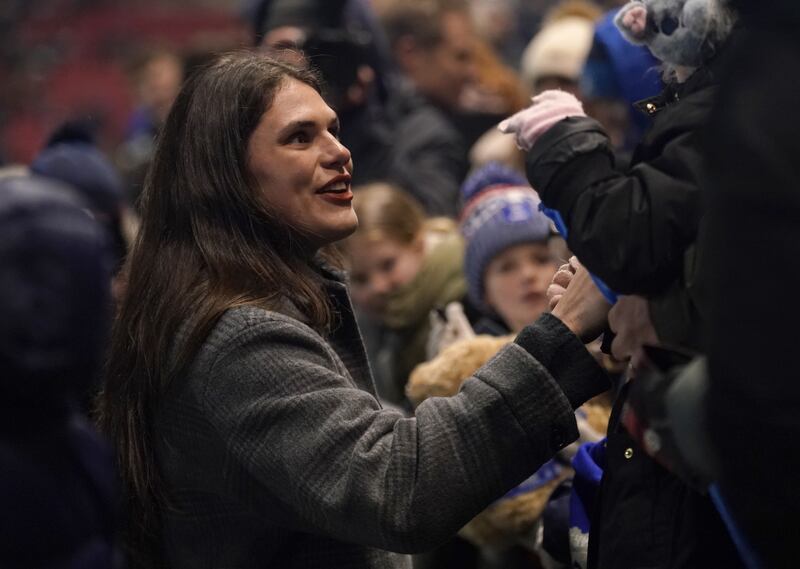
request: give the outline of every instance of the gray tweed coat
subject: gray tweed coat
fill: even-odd
[[[471,378],[456,397],[426,400],[411,419],[381,406],[376,398],[368,364],[344,284],[333,277],[326,285],[340,315],[340,324],[326,339],[310,328],[292,307],[276,312],[246,306],[225,312],[197,355],[187,376],[174,384],[156,418],[158,462],[172,506],[163,513],[165,546],[172,569],[410,568],[408,553],[429,550],[450,536],[487,505],[526,478],[557,451],[578,437],[572,408],[608,386],[581,343],[552,316],[527,329],[528,345],[511,344]],[[557,378],[540,363],[543,359],[562,368]],[[528,349],[533,338],[543,351],[537,360]]]

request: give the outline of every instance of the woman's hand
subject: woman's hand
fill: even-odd
[[[563,294],[551,313],[557,317],[574,333],[585,343],[592,341],[602,333],[606,325],[608,313],[611,306],[593,282],[589,273],[583,266],[578,264],[577,268]]]
[[[568,262],[560,266],[553,278],[546,292],[549,305],[549,310],[552,311],[563,296],[576,271],[580,264],[574,255]]]
[[[558,90],[548,90],[532,99],[533,104],[500,123],[497,127],[501,132],[514,135],[518,147],[524,150],[530,150],[538,139],[548,130],[559,121],[572,116],[586,116],[580,101],[570,93]]]

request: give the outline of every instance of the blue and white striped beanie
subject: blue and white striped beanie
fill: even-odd
[[[485,310],[483,277],[487,266],[494,257],[509,247],[524,243],[547,241],[551,234],[551,222],[539,209],[540,199],[522,175],[511,169],[498,163],[490,163],[473,173],[462,185],[461,194],[464,205],[460,220],[460,227],[466,243],[465,270],[470,301],[476,306]]]

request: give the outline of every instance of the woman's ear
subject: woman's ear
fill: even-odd
[[[640,45],[645,43],[647,34],[647,17],[648,13],[647,8],[644,3],[638,0],[633,0],[621,8],[614,20],[616,26],[625,38],[625,39],[634,44]]]

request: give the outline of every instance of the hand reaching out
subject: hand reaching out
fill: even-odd
[[[552,311],[560,300],[565,292],[576,271],[580,264],[574,255],[568,262],[560,266],[553,278],[546,292],[549,304],[550,311]]]
[[[524,150],[530,150],[538,139],[556,123],[568,117],[575,116],[586,116],[581,103],[576,97],[569,93],[558,90],[548,90],[532,99],[533,104],[500,123],[498,127],[501,132],[514,135],[518,147]]]
[[[606,326],[608,312],[611,306],[594,283],[589,272],[579,263],[574,274],[570,279],[566,290],[557,302],[551,314],[557,317],[585,343],[592,341],[600,335]]]

